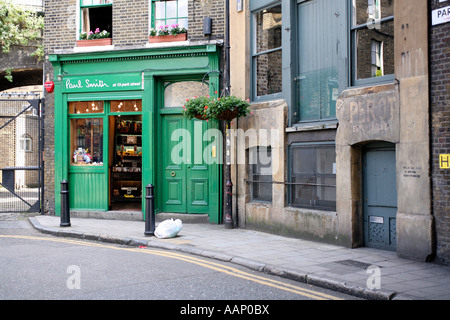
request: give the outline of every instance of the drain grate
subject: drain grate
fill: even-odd
[[[348,259],[350,260],[344,260],[336,261],[334,262],[343,265],[354,267],[362,269],[367,269],[368,267],[374,265],[372,264],[366,263],[354,260]]]

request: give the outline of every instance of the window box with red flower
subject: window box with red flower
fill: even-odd
[[[94,46],[101,46],[112,45],[112,38],[110,37],[110,33],[105,30],[101,31],[98,27],[94,32],[90,31],[89,33],[85,32],[80,33],[80,38],[77,42],[77,46],[79,47]]]
[[[170,26],[168,25],[160,26],[158,30],[151,28],[149,35],[149,43],[175,42],[176,41],[187,41],[187,29],[176,24]]]

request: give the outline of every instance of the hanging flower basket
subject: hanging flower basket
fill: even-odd
[[[219,120],[230,121],[235,118],[244,117],[249,113],[251,113],[249,109],[250,105],[249,100],[244,100],[234,96],[225,96],[221,98],[211,98],[208,96],[204,97],[195,97],[191,99],[187,99],[185,106],[183,106],[183,115],[192,120],[194,118],[202,120]]]
[[[198,119],[199,120],[208,120],[208,117],[205,116],[200,114],[196,114],[195,116],[194,114],[194,118]]]
[[[238,116],[239,112],[239,110],[226,110],[216,116],[217,119],[219,120],[230,121]]]

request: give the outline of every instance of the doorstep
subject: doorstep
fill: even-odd
[[[79,210],[75,211],[70,211],[70,218],[87,218],[98,219],[113,220],[136,221],[144,221],[143,214],[141,211],[127,211],[123,210],[113,211],[88,211]],[[209,223],[209,214],[191,214],[169,213],[157,213],[155,217],[155,222],[160,222],[167,219],[180,219],[184,223]]]

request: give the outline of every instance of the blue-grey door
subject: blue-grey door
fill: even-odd
[[[396,250],[396,224],[397,202],[396,165],[395,145],[391,144],[371,144],[364,149],[363,160],[363,188],[364,232],[365,246],[390,250]]]

